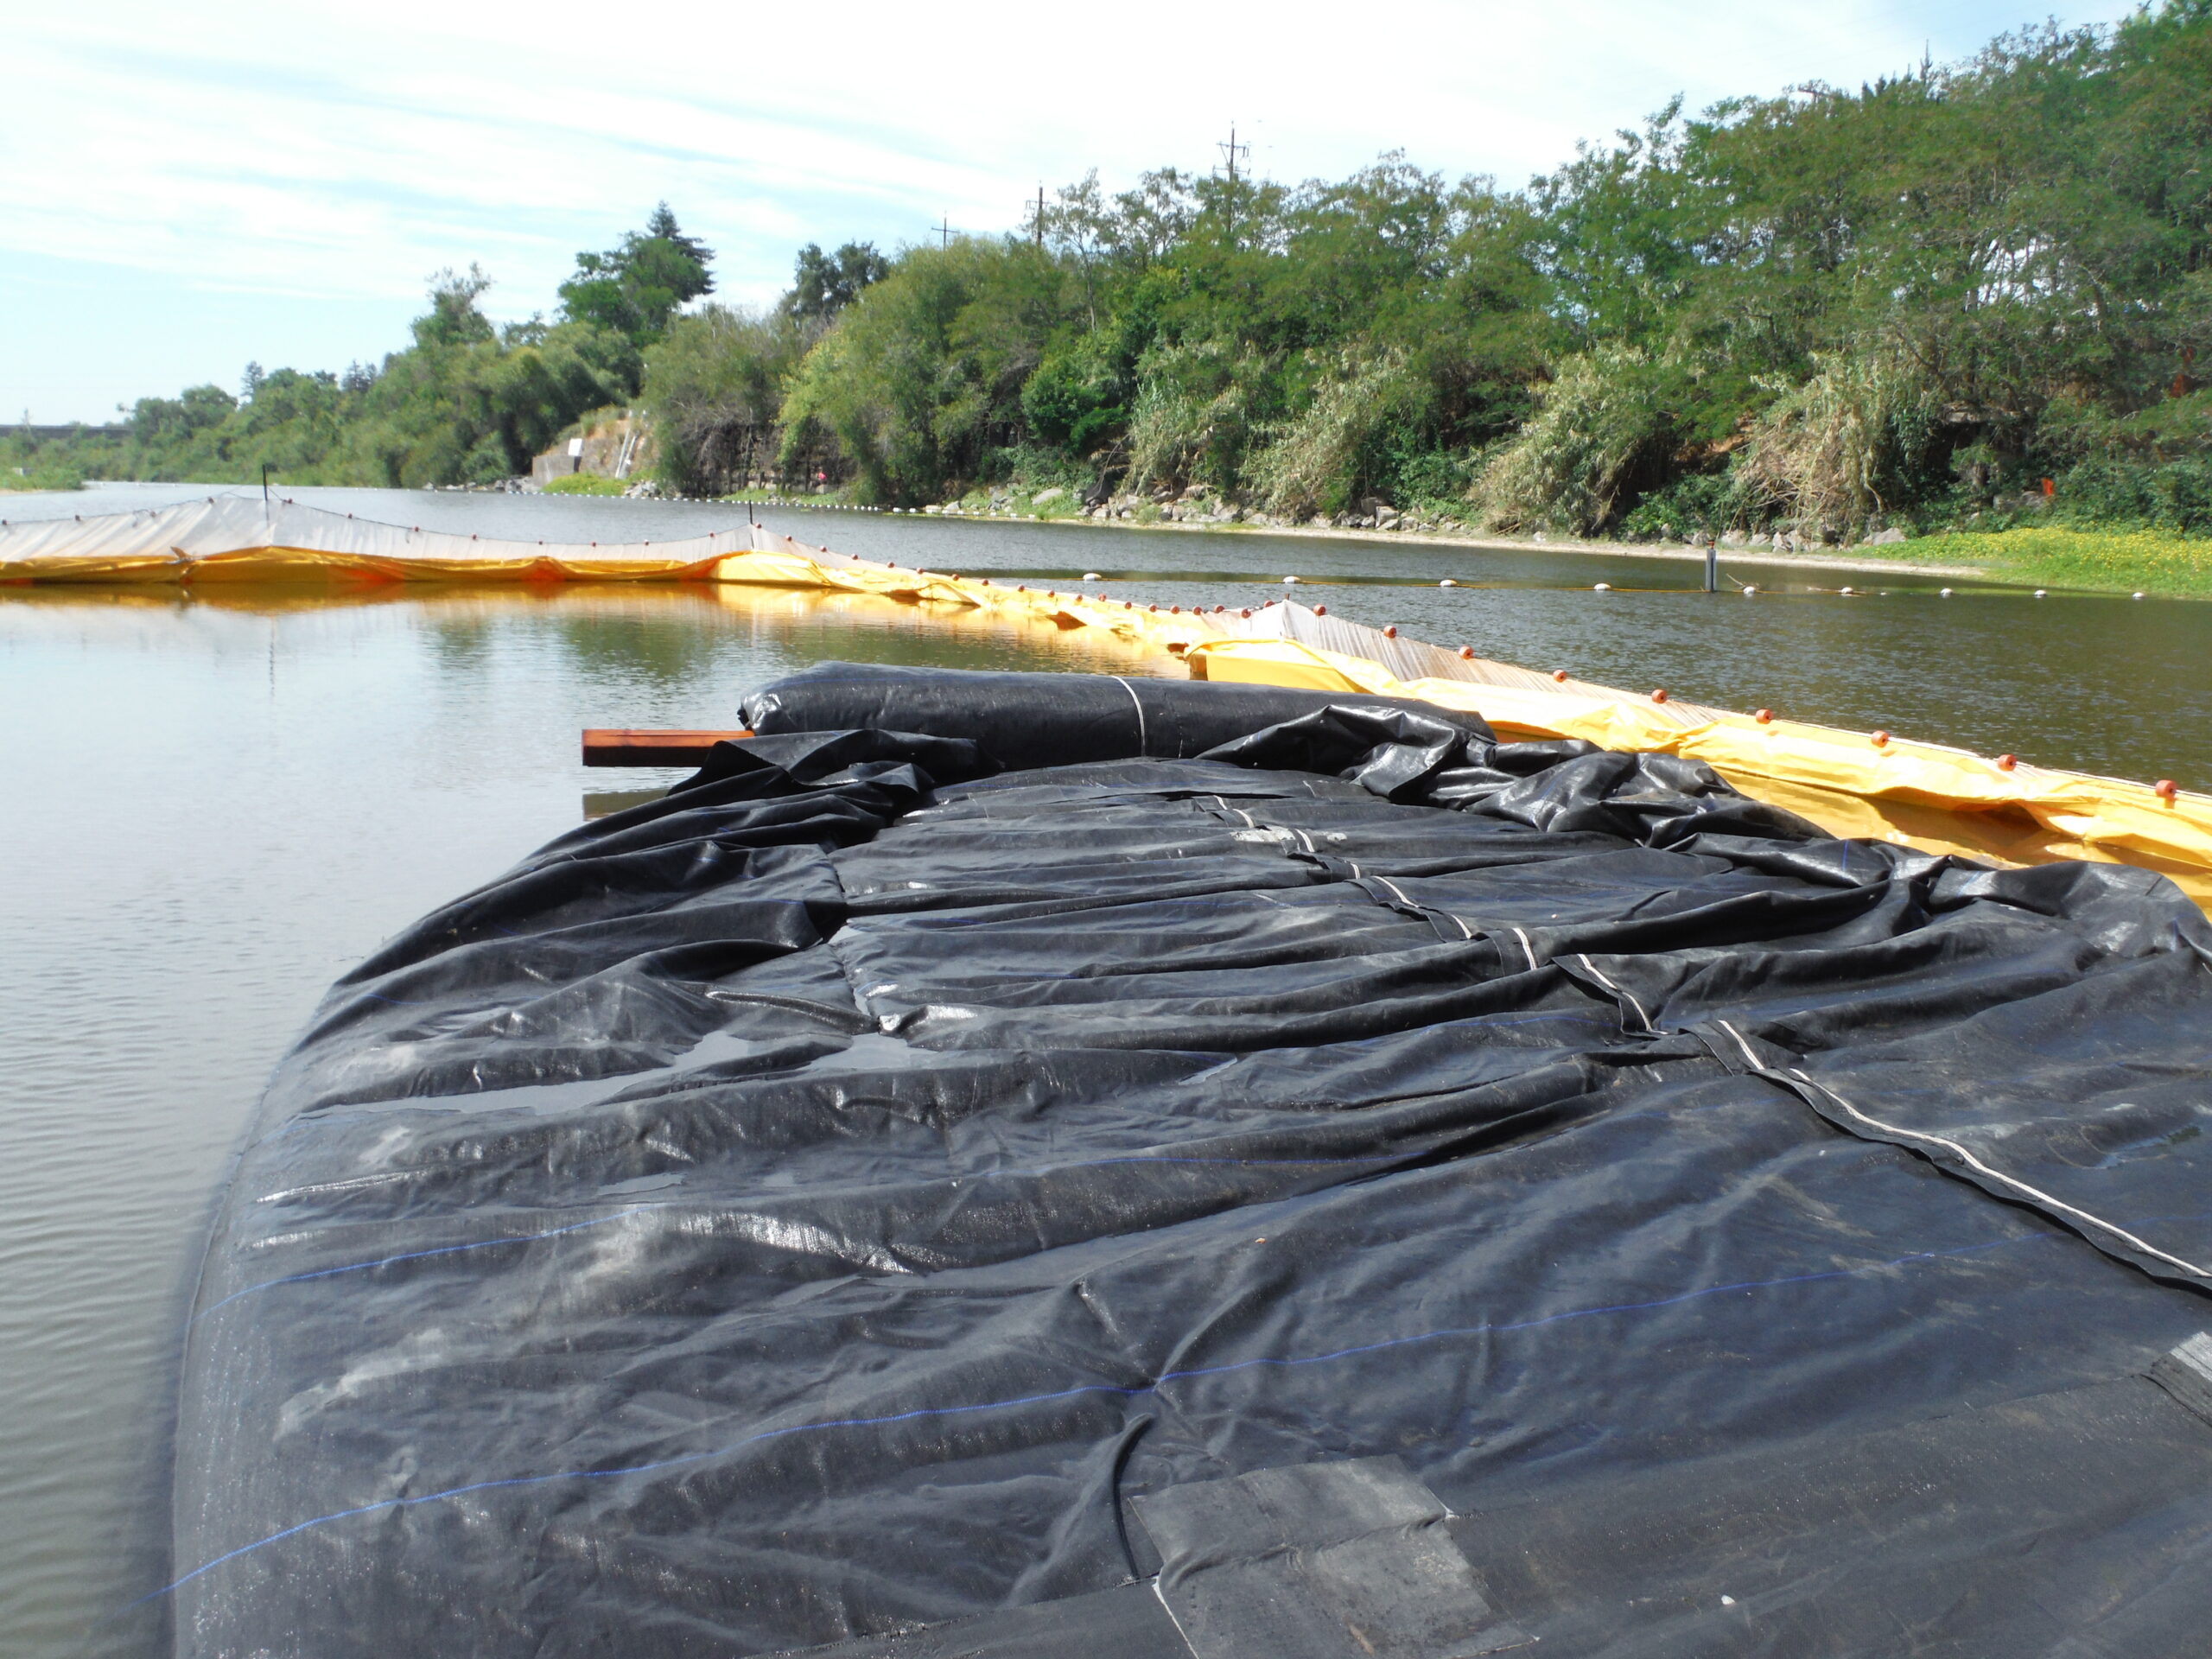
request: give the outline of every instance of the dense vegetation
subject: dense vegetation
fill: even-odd
[[[479,307],[492,281],[479,269],[434,276],[428,311],[412,323],[413,343],[373,366],[355,364],[341,374],[247,367],[239,397],[212,384],[188,389],[175,398],[143,398],[131,412],[127,437],[64,440],[36,449],[0,429],[0,473],[22,467],[22,482],[67,483],[79,476],[218,481],[256,481],[265,466],[284,482],[406,486],[492,481],[529,471],[531,459],[588,412],[634,397],[648,349],[661,340],[677,308],[711,291],[710,250],[683,233],[664,204],[613,251],[579,253],[575,275],[561,288],[562,314],[495,328]]]
[[[728,485],[731,433],[773,429],[789,451],[836,446],[861,500],[920,505],[1009,482],[1122,503],[1202,498],[1226,514],[1356,522],[1391,508],[1503,528],[1649,535],[1732,529],[1849,541],[1881,524],[1998,526],[2031,515],[2212,532],[2212,395],[2195,378],[2196,353],[2212,346],[2212,0],[2168,0],[2111,29],[2039,29],[1999,39],[1973,60],[1851,89],[1813,86],[1687,116],[1675,105],[1519,190],[1426,173],[1395,154],[1342,181],[1296,184],[1160,171],[1112,195],[1093,176],[1062,190],[1021,232],[906,248],[887,262],[866,246],[802,251],[792,291],[765,313],[705,302],[707,253],[665,214],[610,253],[582,257],[558,321],[494,331],[475,309],[480,275],[442,281],[410,349],[346,377],[269,374],[239,403],[213,387],[140,404],[130,446],[99,468],[144,476],[247,476],[265,459],[294,480],[452,481],[506,474],[588,408],[636,397],[653,413],[667,480],[696,490]]]
[[[1004,479],[1162,496],[1193,491],[1277,518],[1354,517],[1381,501],[1510,527],[1637,533],[1740,526],[1844,539],[1881,522],[2000,521],[2035,511],[2212,530],[2212,398],[2191,373],[2212,324],[2212,3],[2177,0],[2109,31],[2044,29],[1998,41],[1973,61],[1849,90],[1818,86],[1723,105],[1693,120],[1675,107],[1518,191],[1440,178],[1392,156],[1345,181],[1298,185],[1160,172],[1109,198],[1092,178],[1061,192],[1027,234],[908,249],[813,342],[780,321],[716,311],[677,322],[664,352],[683,369],[648,381],[696,434],[711,426],[710,384],[742,385],[732,418],[781,417],[789,441],[824,428],[852,459],[862,499],[917,504]]]

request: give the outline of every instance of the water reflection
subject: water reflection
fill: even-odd
[[[668,791],[660,788],[588,791],[582,796],[581,812],[583,820],[589,821],[607,817],[662,798]]]

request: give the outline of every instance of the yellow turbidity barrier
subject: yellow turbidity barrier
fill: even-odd
[[[0,525],[0,584],[168,584],[189,588],[323,582],[349,587],[426,582],[694,582],[866,594],[904,603],[960,607],[1067,630],[1098,630],[1151,652],[1181,655],[1195,677],[1411,698],[1479,715],[1503,734],[1581,738],[1611,749],[1676,754],[1708,764],[1745,793],[1796,811],[1831,830],[2021,864],[2078,857],[2158,869],[2212,909],[2212,798],[2189,792],[2164,799],[2143,784],[1996,762],[1944,747],[1656,701],[1578,682],[1557,686],[1508,664],[1470,661],[1287,604],[1243,611],[1189,612],[900,567],[834,554],[756,526],[663,544],[535,546],[362,521],[289,502],[264,504],[256,497],[216,497],[169,509],[101,518]],[[1355,645],[1370,657],[1290,637],[1298,631]]]
[[[1645,700],[1426,678],[1402,682],[1374,662],[1287,640],[1220,639],[1190,645],[1184,658],[1203,678],[1414,698],[1482,716],[1503,735],[1581,738],[1611,749],[1676,754],[1708,764],[1746,793],[1797,811],[1839,835],[1869,836],[2022,864],[2075,857],[2151,868],[2173,878],[2201,904],[2212,907],[2212,798],[2185,791],[2166,799],[2142,784],[2018,765],[2011,769],[1962,750],[1793,721],[1714,713],[1686,726],[1666,707]]]

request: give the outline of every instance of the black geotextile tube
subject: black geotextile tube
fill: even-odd
[[[717,1656],[777,1653],[1112,1591],[1159,1568],[1136,1502],[1197,1481],[1390,1456],[1469,1525],[1455,1535],[1500,1618],[1566,1653],[1659,1651],[1652,1624],[1696,1609],[1695,1653],[2194,1653],[2212,1616],[2212,1484],[2186,1478],[2197,1435],[2117,1382],[2211,1321],[2212,929],[2158,875],[2113,865],[2006,870],[1827,835],[1681,760],[1492,741],[1477,722],[1325,697],[1290,710],[1175,686],[1178,728],[1221,737],[1203,758],[1097,760],[1072,745],[1118,679],[1041,678],[1028,722],[1069,765],[1004,768],[1001,679],[944,673],[903,681],[901,709],[944,711],[931,730],[791,731],[729,745],[669,798],[582,827],[399,936],[339,983],[273,1079],[217,1220],[187,1343],[175,1492],[175,1633],[185,1655]],[[1923,1463],[1966,1468],[2018,1444],[2019,1478],[1953,1503]],[[1773,1470],[1834,1471],[1800,1523]],[[1952,1525],[1940,1552],[1912,1546],[1923,1491]],[[820,682],[800,676],[747,705],[797,709]],[[1879,1604],[1904,1563],[1916,1574],[1909,1618]],[[2139,1455],[2088,1455],[2084,1414]],[[1758,1605],[1720,1600],[1757,1561]],[[1615,1512],[1647,1533],[1589,1533]]]
[[[1491,734],[1483,721],[1416,702],[1255,685],[1056,673],[949,671],[885,664],[825,661],[753,693],[742,704],[746,727],[762,734],[870,728],[931,734],[976,741],[1002,766],[1014,769],[1141,757],[1186,760],[1237,738],[1335,703],[1398,709],[1485,738]]]

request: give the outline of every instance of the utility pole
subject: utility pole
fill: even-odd
[[[1227,207],[1230,234],[1233,241],[1235,231],[1234,224],[1240,156],[1249,161],[1249,145],[1238,143],[1235,124],[1232,119],[1229,139],[1217,145],[1225,157],[1229,193]]]
[[[941,235],[941,251],[949,248],[949,215],[941,221],[940,232]]]
[[[1040,182],[1037,195],[1033,228],[1035,246],[1041,252],[1044,245],[1045,208],[1045,189]]]

